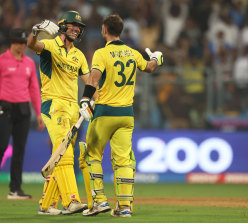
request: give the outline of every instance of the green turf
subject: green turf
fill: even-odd
[[[26,184],[22,186],[25,192],[31,193],[35,199],[28,201],[11,201],[6,199],[8,192],[8,184],[2,183],[0,185],[0,223],[9,223],[16,222],[25,223],[32,222],[36,223],[43,222],[59,222],[63,223],[74,222],[92,222],[105,223],[124,222],[141,223],[145,222],[158,223],[162,222],[169,223],[173,222],[178,223],[206,223],[248,223],[248,208],[236,207],[237,208],[225,207],[202,207],[180,206],[156,205],[149,205],[135,204],[135,212],[133,217],[128,219],[114,218],[107,213],[91,217],[84,217],[80,214],[76,214],[69,216],[41,216],[37,215],[38,205],[38,200],[41,194],[42,188],[42,184]],[[193,184],[135,184],[135,197],[218,197],[225,198],[232,197],[247,198],[248,203],[248,185],[225,185],[219,184],[215,185]],[[113,184],[106,184],[105,188],[107,196],[113,197]],[[83,189],[83,185],[79,184],[80,196],[84,197]],[[113,203],[109,204],[113,207]]]

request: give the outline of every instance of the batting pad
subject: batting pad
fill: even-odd
[[[73,165],[66,165],[62,166],[59,166],[55,167],[55,174],[59,190],[61,195],[62,200],[62,204],[65,208],[66,207],[69,205],[72,200],[76,200],[80,202],[81,202],[80,199],[77,186]]]
[[[74,163],[74,150],[72,145],[70,144],[67,149],[60,161],[58,162],[57,166],[72,165],[73,167]],[[57,148],[61,142],[59,142],[53,147],[56,148]],[[54,149],[53,153],[55,151]]]
[[[85,155],[86,153],[86,144],[83,142],[79,142],[80,153],[79,160],[79,168],[81,169],[83,176],[85,185],[85,189],[88,202],[88,207],[90,210],[93,206],[93,200],[91,192],[90,183],[90,176],[88,168],[86,161]]]
[[[132,213],[133,211],[133,203],[134,183],[134,179],[135,173],[136,163],[133,151],[131,149],[130,157],[131,165],[123,166],[118,166],[114,159],[112,159],[112,163],[114,172],[114,176],[115,196],[115,207],[122,206],[130,206]]]
[[[43,193],[42,197],[39,202],[43,210],[47,210],[52,204],[55,207],[57,207],[58,202],[60,198],[59,195],[59,191],[55,176],[54,174],[50,175],[46,178],[46,181],[44,185]]]
[[[86,151],[85,156],[90,176],[90,187],[93,201],[101,203],[101,202],[106,201],[107,201],[107,198],[104,193],[103,178],[103,172],[101,164],[101,162],[96,160],[92,160],[90,161],[87,153]]]

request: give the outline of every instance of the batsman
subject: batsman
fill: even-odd
[[[41,94],[42,98],[41,113],[53,145],[53,154],[70,129],[79,120],[78,91],[78,76],[85,82],[89,76],[89,68],[84,54],[73,45],[74,41],[81,39],[85,26],[80,15],[75,11],[67,11],[61,17],[57,25],[51,21],[45,20],[32,28],[32,32],[29,36],[27,46],[40,55]],[[47,177],[40,203],[38,214],[45,215],[71,214],[81,212],[88,206],[86,204],[82,204],[79,195],[74,170],[74,148],[76,137],[74,137],[63,157],[55,168],[51,175]],[[41,31],[51,35],[59,34],[55,38],[39,40],[38,37]],[[61,196],[63,208],[63,211],[57,209],[57,204]],[[86,170],[84,177],[90,177]]]
[[[136,164],[131,142],[134,125],[133,102],[136,74],[137,69],[147,72],[152,72],[163,63],[163,56],[161,52],[157,51],[153,53],[147,48],[146,51],[150,57],[149,61],[145,60],[141,54],[136,50],[131,48],[119,39],[123,28],[123,22],[119,15],[111,15],[104,18],[102,28],[102,35],[106,43],[105,47],[97,50],[93,56],[91,74],[87,80],[83,96],[80,102],[81,107],[80,111],[85,120],[91,121],[89,125],[86,138],[87,146],[85,158],[87,163],[90,174],[90,184],[93,201],[93,207],[83,211],[83,216],[91,216],[103,212],[109,211],[110,209],[104,190],[103,180],[102,159],[104,148],[108,141],[110,141],[112,166],[114,171],[115,197],[115,206],[111,213],[112,216],[123,217],[131,217],[133,212],[134,175],[135,175]],[[95,104],[94,113],[90,103],[91,99],[96,90],[98,94]]]

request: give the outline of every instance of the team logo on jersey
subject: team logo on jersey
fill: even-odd
[[[61,125],[61,121],[62,121],[61,117],[58,117],[57,120],[57,124],[60,125]]]
[[[77,63],[78,63],[78,58],[74,56],[73,58],[72,56],[72,60]]]

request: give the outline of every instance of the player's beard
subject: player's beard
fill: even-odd
[[[69,42],[73,42],[75,40],[73,39],[66,34],[65,33],[66,38]]]
[[[102,29],[101,34],[103,39],[106,45],[107,42],[106,37],[104,34],[104,30],[102,25]]]
[[[102,37],[106,45],[107,41],[106,38],[102,32]]]
[[[70,37],[67,33],[65,33],[66,39],[71,42],[74,42],[80,34],[81,33],[77,33],[77,37],[74,39]]]

